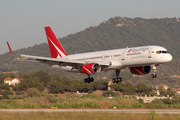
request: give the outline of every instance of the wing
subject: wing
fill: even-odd
[[[97,63],[102,66],[104,67],[108,67],[111,63],[110,62],[94,61],[83,61],[72,59],[68,59],[61,57],[63,58],[55,58],[43,57],[35,56],[27,55],[19,54],[19,56],[27,59],[28,58],[31,60],[22,60],[20,61],[35,62],[39,62],[45,64],[47,64],[51,66],[55,65],[59,65],[60,67],[63,66],[74,66],[72,67],[77,66],[83,66],[84,64],[93,63]]]
[[[74,68],[77,67],[85,65],[83,64],[93,63],[97,63],[103,67],[104,68],[108,67],[111,63],[110,62],[96,61],[83,61],[72,59],[74,60],[70,59],[67,59],[62,57],[60,58],[55,58],[45,57],[35,56],[20,54],[15,54],[12,50],[8,42],[7,43],[9,50],[10,53],[19,57],[23,59],[20,59],[20,61],[31,62],[46,64],[50,65],[48,66],[59,65],[60,67],[63,66],[73,66]]]

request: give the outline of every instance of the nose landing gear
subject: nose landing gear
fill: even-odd
[[[157,76],[156,71],[157,73],[156,67],[159,65],[156,65],[152,67],[153,71],[152,75],[151,73],[151,78],[157,78]]]

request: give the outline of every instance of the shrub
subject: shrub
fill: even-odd
[[[114,97],[118,95],[117,94],[113,92],[110,90],[106,92],[102,92],[104,93],[101,95],[105,97],[110,95]]]
[[[154,110],[152,111],[151,112],[152,120],[157,120],[157,112],[156,114]]]
[[[11,84],[10,86],[9,84],[9,87],[13,87],[15,86]]]
[[[45,92],[41,92],[40,95],[41,96],[43,97],[47,95],[47,93]]]
[[[7,94],[3,94],[3,98],[5,99],[9,99],[8,95]]]
[[[77,102],[68,104],[66,103],[53,103],[49,105],[49,107],[53,107],[64,108],[101,108],[100,105],[96,104],[92,102],[88,101],[87,102],[85,101],[86,102],[75,103]]]
[[[1,95],[1,99],[5,98],[3,99],[9,99],[8,95],[13,95],[13,92],[9,90],[4,90],[6,91],[1,91],[2,97]]]
[[[4,99],[4,97],[2,96],[0,96],[0,100]]]
[[[25,95],[9,95],[7,96],[11,99],[23,99],[27,96]]]
[[[22,91],[18,91],[17,90],[16,95],[24,95],[26,94]]]
[[[162,100],[164,104],[170,104],[171,102],[170,98],[166,98],[168,99],[164,99]]]
[[[36,88],[28,88],[26,92],[27,94],[27,96],[32,97],[40,96],[40,93],[38,89]]]
[[[131,107],[136,108],[144,108],[145,106],[141,103],[136,103],[131,105],[133,106]]]
[[[177,96],[173,97],[173,98],[171,102],[171,104],[180,104],[180,96]]]
[[[11,90],[9,88],[9,84],[5,83],[7,84],[2,84],[0,85],[0,89],[2,89],[3,91],[3,89],[7,90]]]
[[[90,94],[86,94],[80,97],[83,99],[87,98],[92,99],[99,99],[97,100],[102,99],[103,99],[103,97],[98,95]],[[75,97],[76,97],[76,96],[75,95]]]
[[[163,101],[160,99],[156,99],[152,101],[151,104],[163,104]]]
[[[3,93],[7,95],[13,95],[13,92],[9,90],[5,90]]]
[[[144,99],[139,98],[141,99],[138,99],[139,104],[140,103],[144,103],[143,100]]]

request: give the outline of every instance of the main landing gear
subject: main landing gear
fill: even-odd
[[[91,78],[89,74],[88,77],[84,79],[84,83],[89,83],[94,81],[94,78],[92,76]]]
[[[157,65],[156,65],[152,67],[153,71],[152,75],[151,73],[151,78],[157,78],[157,73],[156,75],[157,69],[156,71],[156,66],[159,66]]]
[[[116,71],[116,78],[113,78],[112,82],[115,83],[122,82],[122,78],[120,76],[119,78],[120,70],[116,70],[115,73]]]

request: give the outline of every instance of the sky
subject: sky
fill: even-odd
[[[172,17],[180,18],[180,11],[179,7],[180,3],[180,0],[119,0],[0,0],[0,54],[5,54],[3,53],[8,52],[8,48],[5,41],[9,42],[13,50],[29,47],[34,45],[43,43],[47,41],[44,29],[45,26],[50,26],[57,37],[58,38],[66,37],[67,35],[76,33],[81,31],[92,26],[98,26],[102,22],[116,16],[133,18],[138,17],[147,18],[174,18]]]

